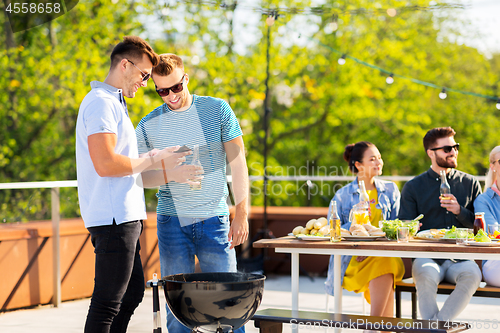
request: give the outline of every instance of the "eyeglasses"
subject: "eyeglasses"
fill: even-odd
[[[141,72],[142,76],[142,81],[146,81],[149,80],[150,76],[150,73],[145,73],[139,68],[131,61],[129,59],[125,59],[129,62]]]
[[[456,145],[450,146],[449,145],[435,148],[430,148],[430,150],[435,151],[441,149],[443,149],[443,152],[446,153],[450,153],[452,149],[456,150],[458,153],[459,149],[459,143],[454,144]]]
[[[168,96],[170,90],[174,93],[178,93],[182,91],[183,89],[183,83],[185,75],[186,74],[184,74],[181,80],[181,82],[175,85],[168,88],[166,88],[156,89],[156,93],[157,92],[159,96],[164,97]]]

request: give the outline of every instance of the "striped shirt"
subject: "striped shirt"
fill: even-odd
[[[157,194],[158,199],[157,214],[195,218],[205,218],[229,214],[227,203],[228,190],[226,182],[226,155],[224,147],[224,143],[243,135],[235,114],[228,104],[223,100],[211,97],[193,95],[193,102],[189,109],[179,112],[173,111],[165,104],[159,106],[141,120],[136,129],[139,154],[145,153],[153,149],[163,149],[167,147],[178,145],[185,145],[192,149],[195,145],[199,145],[199,156],[204,172],[201,190],[191,190],[189,185],[173,182],[161,186]],[[194,155],[187,155],[185,164],[190,164]]]

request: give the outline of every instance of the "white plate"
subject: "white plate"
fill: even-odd
[[[302,235],[298,235],[297,238],[301,240],[314,241],[322,241],[329,240],[329,237],[327,236],[316,236]]]
[[[425,230],[417,233],[414,237],[415,239],[419,239],[437,241],[456,242],[456,239],[454,238],[443,238],[445,237],[438,238],[434,237],[431,233],[430,230]]]
[[[467,241],[466,244],[472,246],[500,246],[500,243],[496,242],[483,242]]]
[[[350,241],[372,241],[378,239],[383,239],[386,237],[384,236],[354,236],[350,235],[352,236],[342,236],[343,239]]]
[[[320,240],[329,240],[329,236],[315,236],[299,234],[300,235],[294,235],[293,233],[289,233],[288,236],[292,236],[298,239],[305,240],[315,240],[313,241]]]

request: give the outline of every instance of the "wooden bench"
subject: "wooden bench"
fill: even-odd
[[[396,317],[401,318],[401,296],[402,292],[411,292],[411,315],[412,319],[417,319],[417,300],[415,284],[401,281],[396,283],[395,294],[396,313]],[[474,294],[473,297],[479,297],[500,298],[500,288],[486,285],[485,287],[479,287]],[[442,294],[449,295],[455,288],[455,284],[441,283],[438,286],[437,294]]]
[[[431,333],[444,333],[461,332],[471,327],[466,323],[450,322],[395,318],[344,314],[327,313],[307,311],[294,311],[290,310],[269,308],[257,311],[252,318],[254,322],[255,327],[259,328],[260,333],[282,333],[283,323],[294,325],[299,328],[339,328],[396,332]]]

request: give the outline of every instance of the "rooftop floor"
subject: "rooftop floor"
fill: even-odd
[[[82,333],[90,299],[64,302],[60,307],[44,306],[33,309],[0,313],[0,333],[24,333],[28,332],[47,333]],[[500,323],[492,324],[491,320],[498,317],[500,310],[500,299],[474,297],[456,321],[467,321],[473,326],[469,332],[476,332],[487,333],[500,332]],[[260,308],[274,307],[287,309],[291,308],[291,282],[289,276],[268,276],[265,285],[264,297]],[[326,299],[323,286],[325,278],[315,277],[313,281],[307,277],[300,276],[300,287],[299,306],[301,310],[325,311]],[[145,298],[133,316],[128,329],[128,333],[143,333],[152,332],[152,297],[151,290],[147,288]],[[363,314],[363,304],[361,296],[351,292],[343,291],[343,313]],[[403,293],[403,317],[410,318],[411,309],[409,293]],[[258,333],[251,320],[245,327],[247,333]],[[162,308],[162,316],[163,332],[167,332],[165,325],[165,312]],[[445,301],[447,296],[438,295],[439,307]],[[284,325],[284,332],[291,332],[291,325]],[[330,310],[333,311],[333,298],[329,297]],[[365,302],[365,313],[369,314],[369,305]],[[356,330],[343,330],[347,332],[361,332]],[[326,329],[317,329],[322,332]]]

